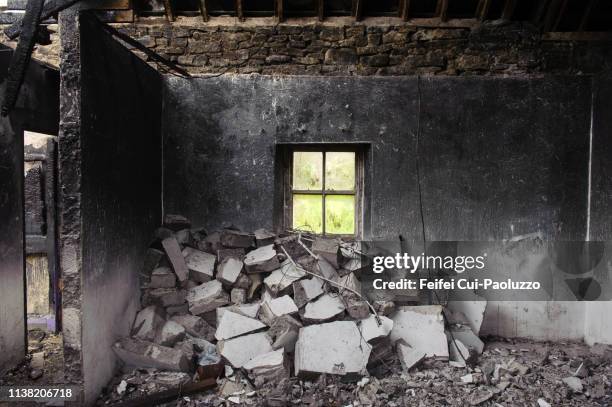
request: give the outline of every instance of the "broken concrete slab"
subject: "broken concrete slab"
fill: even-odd
[[[277,294],[288,291],[286,290],[295,282],[306,276],[306,273],[299,269],[294,263],[289,260],[286,260],[281,264],[279,269],[274,270],[269,276],[264,279],[264,283],[272,293]]]
[[[186,290],[179,289],[173,288],[157,288],[149,291],[148,295],[151,301],[152,302],[165,308],[172,306],[177,306],[181,305],[185,303],[186,294]]]
[[[170,320],[165,322],[165,323],[158,332],[155,339],[155,342],[163,346],[172,347],[178,342],[184,339],[186,332],[184,327],[176,322],[171,320]]]
[[[221,341],[217,344],[217,348],[220,355],[234,368],[241,368],[248,362],[255,357],[272,351],[272,342],[265,332],[260,332]]]
[[[294,300],[298,308],[301,308],[309,302],[314,300],[324,293],[323,288],[324,284],[325,284],[323,280],[314,277],[309,279],[304,279],[294,282],[293,285]]]
[[[473,352],[479,355],[483,353],[484,347],[484,343],[478,336],[474,334],[472,328],[466,325],[451,325],[449,328],[450,334],[451,332],[453,338],[459,340],[465,345]]]
[[[402,339],[416,351],[425,353],[427,357],[431,357],[444,360],[448,359],[448,350],[447,341],[444,329],[444,322],[442,312],[442,307],[439,305],[431,305],[427,306],[406,306],[400,307],[393,317],[394,326],[389,336],[393,342]]]
[[[274,350],[283,348],[287,352],[293,352],[298,338],[299,330],[303,325],[296,319],[288,315],[284,315],[275,319],[272,323],[267,333],[273,342],[272,343],[272,347]]]
[[[188,334],[198,338],[202,338],[207,340],[211,342],[214,338],[215,329],[202,318],[194,315],[187,314],[185,315],[176,315],[170,318],[170,320],[182,325],[187,333]]]
[[[426,357],[426,353],[423,351],[415,349],[400,339],[396,344],[396,351],[403,369],[405,372],[409,372],[409,370],[419,365]]]
[[[247,299],[247,291],[244,289],[237,288],[233,288],[230,293],[230,299],[232,303],[238,305],[246,303]]]
[[[366,368],[372,347],[362,338],[356,323],[351,321],[338,321],[334,322],[308,326],[300,329],[298,340],[295,346],[295,375],[306,375],[310,373],[324,373],[340,375],[362,375],[367,373]]]
[[[134,337],[145,340],[153,341],[156,336],[158,331],[165,322],[165,313],[163,309],[155,305],[150,305],[137,313],[132,329],[131,334]]]
[[[326,279],[334,282],[338,282],[339,278],[340,278],[336,268],[326,260],[321,258],[315,261],[314,268],[314,272],[320,275]],[[336,287],[335,284],[331,286]]]
[[[216,259],[214,255],[189,247],[187,247],[181,252],[185,258],[185,262],[189,270],[189,276],[191,280],[202,283],[207,282],[213,279]]]
[[[305,321],[313,323],[328,321],[343,314],[345,310],[344,304],[340,295],[328,293],[311,302],[306,305],[302,318]]]
[[[220,307],[216,309],[216,319],[217,327],[220,323],[222,318],[225,311],[231,311],[250,318],[256,318],[259,312],[261,306],[260,303],[249,303],[245,304],[237,304],[225,307]]]
[[[289,377],[289,370],[288,361],[283,350],[279,349],[274,351],[259,355],[247,362],[243,367],[247,372],[249,376],[256,386],[258,387],[265,383],[271,382],[278,383],[282,378]]]
[[[254,237],[248,233],[232,230],[226,229],[221,232],[220,238],[220,242],[224,247],[229,248],[249,248],[255,246]]]
[[[354,273],[350,273],[338,278],[338,284],[342,286],[342,288],[338,288],[339,292],[342,294],[353,292],[361,293],[361,283],[357,277]]]
[[[272,299],[268,301],[263,301],[261,307],[259,315],[260,319],[264,322],[269,325],[273,322],[275,318],[285,315],[295,314],[299,311],[293,300],[290,296],[286,295],[281,297]]]
[[[221,282],[216,280],[215,280],[202,284],[188,291],[186,299],[189,305],[190,312],[195,315],[202,314],[214,310],[219,307],[229,303],[229,296],[223,289]]]
[[[254,233],[256,244],[257,247],[261,247],[273,244],[276,238],[276,234],[265,229],[258,229],[254,231]]]
[[[174,236],[162,239],[162,246],[179,281],[182,282],[188,279],[189,271],[185,262],[185,259],[182,253],[178,242]]]
[[[123,362],[126,367],[131,368],[155,368],[164,370],[179,371],[188,371],[189,367],[189,361],[181,351],[139,339],[125,338],[114,344],[113,349],[116,354]]]
[[[466,301],[449,301],[446,306],[447,309],[453,312],[460,312],[466,317],[469,325],[472,329],[475,335],[479,334],[485,315],[487,305],[487,301],[482,297],[480,297],[475,294],[470,294],[476,299],[472,301],[464,300]]]
[[[244,263],[247,273],[255,273],[270,272],[279,268],[280,264],[278,260],[276,251],[273,244],[272,245],[264,246],[247,253],[244,259]]]
[[[222,313],[223,315],[217,327],[215,338],[218,340],[225,340],[251,333],[252,333],[267,327],[259,320],[247,317],[228,310]]]
[[[393,327],[393,320],[390,319],[384,316],[379,316],[380,325],[375,315],[371,315],[367,318],[362,320],[359,325],[360,330],[365,340],[369,342],[373,340],[385,337],[389,335]]]
[[[217,273],[216,278],[223,283],[231,286],[235,284],[239,278],[241,274],[243,267],[243,262],[235,257],[226,257],[219,265],[217,269]]]
[[[449,361],[456,367],[465,367],[468,360],[470,360],[470,352],[467,346],[462,343],[459,339],[450,339],[448,343],[449,353]]]
[[[172,288],[176,286],[176,276],[174,272],[170,268],[166,267],[158,267],[152,271],[151,276],[150,282],[148,286],[152,289],[157,288]]]
[[[311,251],[316,254],[328,261],[336,270],[339,266],[339,241],[335,239],[315,238],[311,248]]]

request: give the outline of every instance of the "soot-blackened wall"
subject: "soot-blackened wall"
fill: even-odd
[[[53,134],[57,134],[59,110],[59,76],[58,72],[31,61],[15,108],[8,117],[0,117],[0,310],[0,373],[25,357],[26,347],[24,246],[23,179],[24,175],[23,152],[23,131],[27,130]],[[0,50],[0,106],[4,100],[8,68],[14,51],[3,46]]]
[[[80,20],[80,68],[81,114],[80,118],[81,190],[82,304],[82,365],[86,405],[94,400],[113,374],[116,366],[112,345],[119,337],[128,335],[135,313],[139,306],[139,273],[149,241],[154,231],[161,223],[161,76],[117,42],[90,16],[84,13]]]
[[[166,212],[186,214],[197,225],[212,229],[231,224],[247,230],[274,226],[274,153],[277,142],[369,142],[366,205],[370,213],[364,223],[370,237],[396,238],[398,234],[417,239],[421,239],[418,185],[416,173],[417,135],[419,140],[422,192],[427,238],[431,240],[498,239],[538,231],[548,238],[584,239],[586,231],[591,84],[589,78],[569,77],[550,77],[541,79],[457,78],[428,78],[404,77],[386,78],[346,77],[342,78],[231,76],[215,78],[184,79],[172,77],[166,78],[163,128],[164,138],[164,197]]]

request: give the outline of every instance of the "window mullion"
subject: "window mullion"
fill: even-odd
[[[323,158],[322,162],[323,166],[322,171],[322,232],[324,236],[326,233],[326,151],[323,151]]]

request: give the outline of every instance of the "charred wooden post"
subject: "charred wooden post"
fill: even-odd
[[[410,0],[401,0],[400,3],[399,12],[399,16],[403,21],[407,21],[409,18]]]
[[[172,8],[171,0],[163,0],[164,8],[166,17],[169,22],[175,21],[175,17],[174,12]]]
[[[202,18],[203,21],[205,22],[209,21],[208,8],[208,0],[199,0],[199,3],[198,1],[200,11]]]
[[[235,0],[235,6],[236,14],[240,22],[245,21],[244,11],[243,8],[243,4],[242,0]]]
[[[39,21],[43,21],[55,15],[61,11],[75,4],[82,0],[50,0],[46,1],[40,17]],[[17,38],[21,34],[22,28],[23,18],[16,21],[4,31],[8,38],[13,39]]]
[[[8,73],[5,98],[1,111],[2,115],[6,116],[14,107],[28,67],[37,36],[38,26],[41,16],[43,8],[44,0],[29,0],[27,4],[23,20],[21,37],[11,60]]]

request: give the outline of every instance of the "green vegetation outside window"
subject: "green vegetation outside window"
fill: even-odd
[[[356,212],[358,195],[357,156],[356,151],[292,151],[291,185],[292,213],[292,228],[308,231],[318,234],[335,235],[356,235]]]

